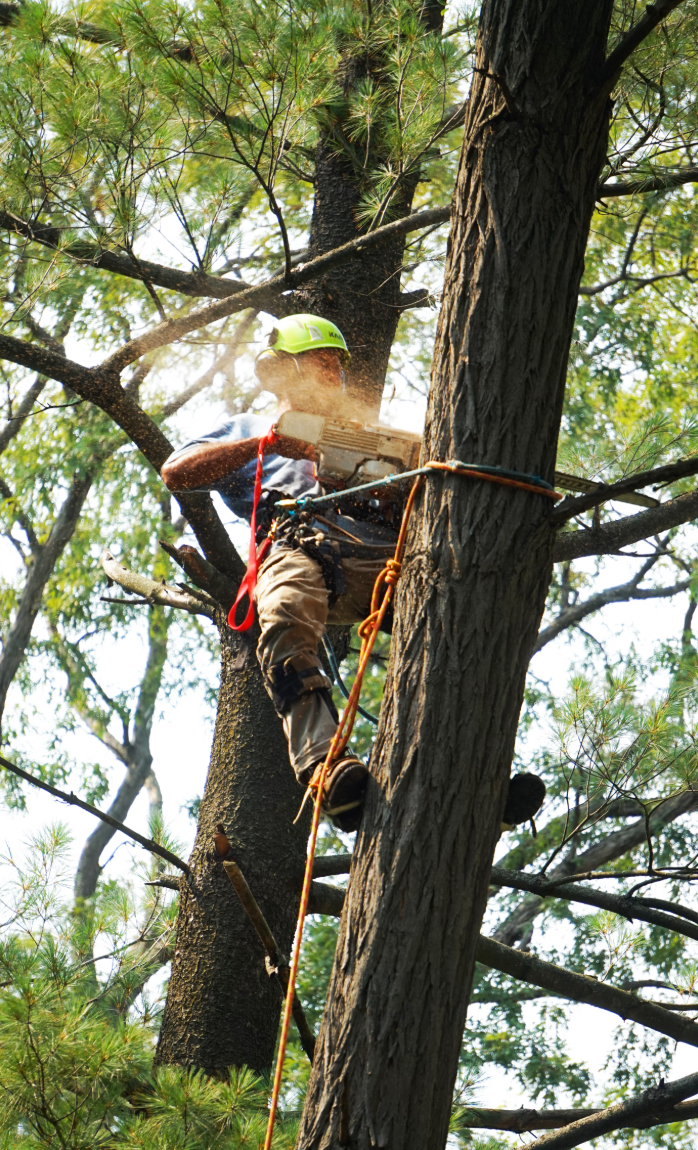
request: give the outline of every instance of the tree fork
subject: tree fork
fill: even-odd
[[[397,620],[367,800],[299,1140],[303,1150],[334,1146],[347,1125],[353,1150],[398,1147],[402,1150],[442,1150],[445,1140],[479,933],[510,770],[526,671],[541,616],[552,567],[552,531],[547,504],[536,496],[448,478],[431,480],[415,510],[399,596]],[[612,0],[573,6],[537,0],[487,0],[483,8],[455,200],[424,447],[425,457],[494,464],[552,479],[577,294],[598,179],[606,150],[610,105],[601,83]]]

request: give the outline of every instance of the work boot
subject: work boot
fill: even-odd
[[[369,773],[364,763],[353,755],[338,761],[331,766],[324,783],[322,805],[323,810],[340,830],[348,833],[356,830],[359,825],[363,808]]]
[[[502,830],[511,830],[514,826],[529,821],[533,822],[534,817],[542,806],[546,793],[546,788],[542,779],[537,775],[530,773],[523,773],[510,778],[508,795],[502,820]],[[535,835],[535,822],[533,827]]]

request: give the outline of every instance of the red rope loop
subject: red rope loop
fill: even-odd
[[[251,533],[246,574],[240,584],[235,601],[229,613],[228,623],[232,630],[241,632],[250,629],[254,619],[254,598],[258,571],[271,545],[271,537],[266,537],[258,551],[256,541],[256,517],[262,489],[263,459],[266,450],[278,441],[273,426],[267,434],[259,439],[252,511],[250,526]],[[236,623],[237,608],[247,596],[248,606],[246,614],[240,623]]]

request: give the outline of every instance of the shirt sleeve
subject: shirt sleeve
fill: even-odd
[[[232,442],[263,435],[268,431],[272,421],[267,417],[249,415],[227,416],[218,421],[210,432],[186,442],[168,456],[166,463],[171,463],[180,458],[193,448],[202,444]]]

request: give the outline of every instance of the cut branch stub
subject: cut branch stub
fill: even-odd
[[[108,578],[132,594],[142,596],[142,600],[153,606],[173,607],[195,615],[202,615],[213,620],[214,612],[213,607],[190,594],[127,569],[106,549],[100,557],[101,565]]]

